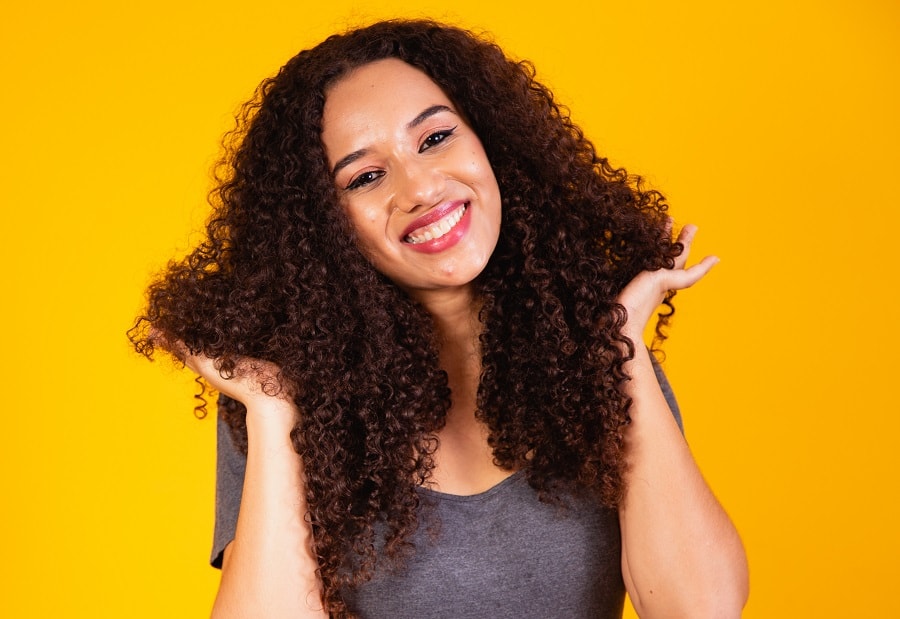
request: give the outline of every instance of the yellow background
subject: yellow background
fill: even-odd
[[[570,2],[384,1],[362,10],[351,0],[315,3],[224,0],[204,6],[168,0],[134,5],[91,1],[14,3],[3,8],[0,193],[3,406],[0,617],[194,617],[206,615],[219,577],[206,563],[213,524],[214,422],[193,419],[191,379],[164,363],[150,364],[131,353],[124,337],[152,272],[198,239],[211,164],[236,106],[291,55],[335,30],[376,17],[428,15],[491,31],[511,55],[529,58],[603,152],[667,193],[677,220],[701,225],[696,254],[718,253],[723,261],[700,287],[680,295],[667,368],[684,410],[689,440],[706,475],[743,534],[751,563],[752,593],[745,617],[899,617],[898,407],[896,374],[898,191],[900,10],[888,0],[726,3],[709,1]]]

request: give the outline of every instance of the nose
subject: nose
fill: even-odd
[[[395,184],[394,201],[396,207],[406,212],[411,212],[422,207],[427,208],[439,203],[443,199],[446,186],[446,179],[444,174],[430,162],[424,161],[407,160],[398,166],[394,173]]]

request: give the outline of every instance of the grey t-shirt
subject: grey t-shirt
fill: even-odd
[[[528,483],[522,470],[483,493],[471,496],[456,496],[423,489],[418,491],[435,509],[425,517],[434,518],[440,528],[434,540],[422,525],[414,535],[415,553],[398,574],[378,570],[374,578],[358,589],[345,592],[345,600],[362,618],[420,619],[424,617],[440,619],[609,619],[621,617],[625,593],[620,564],[620,534],[616,510],[601,507],[595,502],[566,495],[566,506],[541,503]]]
[[[416,551],[397,574],[379,568],[372,580],[352,591],[343,592],[348,605],[364,618],[533,619],[621,618],[624,596],[620,559],[620,534],[616,512],[579,497],[565,495],[566,508],[540,502],[521,470],[484,493],[471,496],[450,495],[422,488],[419,493],[431,508],[428,523],[439,522],[437,537],[429,537],[428,526],[421,526],[412,540]],[[234,535],[242,491],[245,457],[235,448],[228,429],[220,417],[218,431],[216,503],[216,519],[211,564],[221,568],[222,552]],[[672,391],[660,368],[655,366],[658,380],[680,427],[681,417]]]

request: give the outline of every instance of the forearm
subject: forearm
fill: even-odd
[[[248,442],[248,455],[241,504],[234,540],[229,544],[224,558],[220,588],[213,609],[213,617],[315,618],[328,617],[322,610],[316,558],[313,553],[311,527],[305,519],[306,508],[301,459],[294,450],[289,435],[294,414],[283,407],[293,406],[281,399],[265,403],[268,411],[248,410],[247,420]]]
[[[704,480],[673,418],[655,378],[649,354],[642,346],[627,369],[632,379],[624,387],[633,400],[631,412],[632,422],[626,434],[628,470],[626,474],[627,492],[620,509],[623,574],[635,608],[641,618],[670,617],[738,617],[747,598],[748,586],[746,557],[737,531]]]

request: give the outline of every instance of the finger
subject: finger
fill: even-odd
[[[683,245],[683,250],[675,260],[675,269],[683,269],[687,263],[688,258],[690,254],[690,248],[698,229],[694,224],[686,224],[679,233],[677,241]]]
[[[691,287],[701,279],[708,274],[711,269],[719,262],[719,258],[715,256],[707,256],[697,264],[685,269],[679,269],[667,271],[666,288],[670,290],[678,290]]]
[[[151,326],[148,333],[147,339],[154,347],[158,347],[177,355],[173,345],[165,335],[164,332],[155,326]]]
[[[202,354],[194,354],[186,353],[182,360],[187,368],[202,376],[207,377],[214,372],[218,373],[218,368],[216,367],[215,360]]]
[[[156,327],[151,327],[148,338],[153,345],[162,349],[168,352],[178,361],[183,364],[188,365],[188,359],[192,356],[189,348],[180,339],[171,339],[166,336],[164,332]]]

